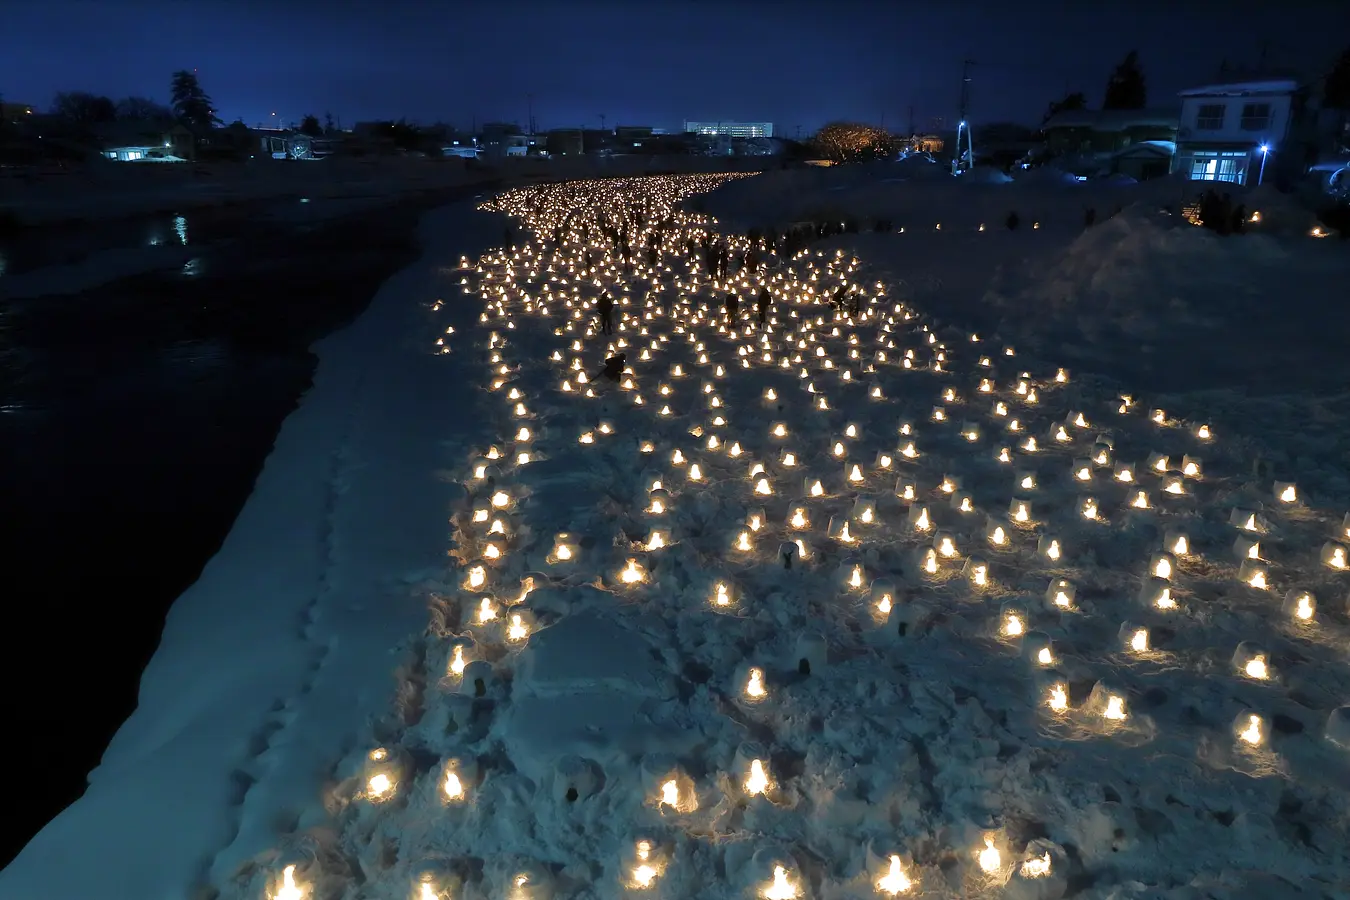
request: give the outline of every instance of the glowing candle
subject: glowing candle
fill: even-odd
[[[995,846],[991,838],[985,836],[983,849],[979,850],[977,854],[977,862],[982,871],[988,874],[996,873],[1002,866],[1001,854]]]
[[[749,772],[744,785],[744,789],[747,794],[752,796],[765,794],[770,786],[770,781],[762,761],[754,758],[750,763]],[[777,871],[782,871],[781,866]]]
[[[876,885],[877,892],[891,896],[896,896],[911,889],[913,883],[903,870],[901,859],[898,855],[890,855],[887,872],[877,880]]]
[[[759,699],[765,697],[767,692],[764,683],[764,678],[763,671],[758,668],[751,668],[748,673],[747,681],[744,690],[745,695],[753,699]]]
[[[782,865],[775,865],[772,882],[763,889],[762,896],[765,900],[795,900],[799,895],[799,888],[789,880],[786,870]]]

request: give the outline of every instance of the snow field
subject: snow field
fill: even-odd
[[[438,341],[437,351],[476,357],[498,439],[463,466],[464,498],[453,511],[456,588],[438,595],[393,716],[372,725],[370,746],[353,750],[327,803],[335,828],[311,833],[243,888],[239,896],[436,898],[799,897],[1271,897],[1343,889],[1350,867],[1345,798],[1350,784],[1350,617],[1344,584],[1350,520],[1321,503],[1321,485],[1254,472],[1241,434],[1109,393],[1057,365],[934,323],[856,257],[813,249],[716,282],[685,248],[717,223],[678,210],[679,200],[718,185],[719,175],[542,185],[504,193],[489,206],[517,217],[531,237],[464,266],[463,290],[484,309],[476,329]],[[628,220],[636,258],[627,266],[597,224]],[[614,336],[600,336],[592,302],[603,287],[616,297]],[[858,312],[837,314],[820,299],[837,286]],[[597,375],[614,352],[628,354],[617,384]],[[754,300],[765,286],[774,299],[767,323],[758,325]],[[646,265],[646,235],[657,225],[658,264]],[[742,298],[734,323],[722,313],[728,291]]]

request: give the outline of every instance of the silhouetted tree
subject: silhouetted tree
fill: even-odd
[[[331,112],[325,112],[324,117],[324,132],[330,134],[335,131],[334,118]]]
[[[1341,110],[1350,110],[1350,47],[1341,52],[1331,70],[1326,77],[1323,85],[1324,95],[1323,103],[1325,107]]]
[[[881,129],[867,124],[850,122],[833,122],[823,126],[812,141],[820,154],[837,162],[848,162],[892,156],[896,149],[895,138]]]
[[[1146,85],[1143,73],[1139,63],[1137,51],[1131,50],[1117,66],[1108,80],[1102,109],[1143,109],[1146,104]]]
[[[52,107],[55,114],[72,122],[84,125],[107,123],[116,120],[116,106],[110,98],[85,92],[59,92],[54,98]]]
[[[312,137],[319,137],[324,133],[317,117],[311,114],[306,114],[303,118],[298,130],[303,134]]]
[[[147,98],[130,96],[116,102],[116,117],[120,120],[145,121],[171,121],[174,117],[173,109]]]
[[[203,90],[195,73],[187,70],[179,70],[173,74],[171,91],[172,107],[178,118],[185,125],[193,129],[208,130],[213,126],[222,122],[217,116],[210,97]]]
[[[1042,120],[1043,125],[1054,116],[1062,112],[1084,110],[1087,106],[1085,96],[1082,92],[1074,92],[1068,94],[1060,100],[1051,102]]]

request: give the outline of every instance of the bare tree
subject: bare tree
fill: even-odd
[[[174,113],[170,107],[147,98],[142,97],[130,96],[116,102],[116,115],[119,120],[148,121],[173,121]]]

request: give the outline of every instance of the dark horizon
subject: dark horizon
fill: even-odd
[[[970,119],[1037,123],[1049,103],[1070,91],[1082,91],[1096,108],[1111,69],[1130,50],[1137,48],[1149,87],[1149,106],[1173,106],[1177,91],[1212,78],[1220,64],[1300,66],[1314,76],[1327,67],[1350,31],[1350,13],[1331,0],[1301,3],[1296,17],[1252,0],[1184,7],[1158,1],[1106,2],[1065,15],[1061,6],[1035,0],[1012,7],[975,0],[955,7],[899,9],[853,0],[824,5],[794,1],[727,0],[723,3],[520,0],[509,8],[444,6],[411,0],[353,0],[340,6],[315,0],[295,0],[280,7],[257,0],[132,0],[110,5],[91,0],[18,0],[7,5],[0,57],[9,63],[0,83],[5,99],[46,108],[58,91],[82,90],[114,97],[143,96],[166,103],[171,72],[195,68],[225,122],[289,123],[331,112],[342,124],[391,118],[468,127],[473,120],[527,123],[531,101],[539,129],[626,124],[678,128],[684,120],[772,121],[779,135],[807,134],[829,120],[849,119],[907,129],[912,105],[917,128],[957,117],[962,59],[973,58]]]

